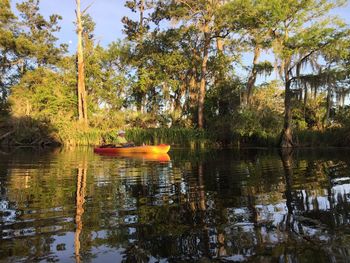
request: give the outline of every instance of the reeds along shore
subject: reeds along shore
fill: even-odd
[[[116,139],[118,128],[105,130],[94,128],[81,127],[78,123],[72,123],[59,127],[50,125],[46,123],[37,121],[28,117],[10,121],[6,125],[2,124],[0,128],[0,145],[5,146],[86,146],[99,145],[103,143],[113,143]],[[243,147],[277,147],[280,137],[279,133],[271,134],[253,132],[250,134],[239,134],[234,131],[226,134],[224,138],[219,131],[202,130],[190,128],[131,128],[126,130],[126,136],[128,141],[132,141],[137,145],[145,144],[152,145],[164,143],[172,145],[176,147],[198,149],[208,148]],[[348,147],[350,140],[350,129],[345,127],[322,130],[307,130],[297,131],[293,134],[296,143],[294,147]]]

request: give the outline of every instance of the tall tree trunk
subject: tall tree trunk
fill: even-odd
[[[141,91],[139,93],[138,91],[134,94],[136,103],[136,108],[137,112],[143,112],[143,98],[144,96]]]
[[[325,120],[325,126],[328,126],[329,122],[331,106],[332,106],[331,98],[332,96],[332,91],[331,86],[328,82],[327,91],[327,102],[326,102],[327,104]]]
[[[308,90],[307,83],[305,83],[304,86],[304,108],[303,110],[304,114],[303,112],[304,116],[304,121],[306,118],[306,110],[308,95]]]
[[[180,87],[176,92],[176,97],[174,99],[174,111],[178,112],[182,111],[181,105],[181,101],[184,95],[185,95],[186,87],[186,83],[184,78],[181,79],[182,83]]]
[[[222,53],[224,49],[224,42],[222,38],[220,37],[219,36],[216,40],[216,42],[218,54],[222,54]]]
[[[317,97],[317,86],[314,86],[314,99],[318,98]]]
[[[209,26],[207,21],[204,26],[203,32],[204,34],[204,41],[203,54],[201,68],[201,76],[199,93],[198,104],[198,128],[202,129],[204,126],[204,116],[203,118],[204,112],[204,104],[206,92],[206,82],[207,68],[207,64],[209,56],[210,41]]]
[[[139,5],[139,13],[140,11],[139,18],[139,23],[138,36],[137,43],[140,47],[142,45],[144,36],[144,17],[145,5],[144,0],[140,0]],[[137,106],[137,111],[141,113],[145,113],[146,95],[145,92],[140,90],[136,96],[137,96],[136,100]],[[140,64],[139,63],[137,72],[138,76],[139,81],[141,77],[140,71],[142,70],[143,66],[143,64]]]
[[[223,58],[224,44],[223,39],[219,37],[217,38],[216,39],[216,43],[217,53],[216,55],[218,59],[219,59]],[[215,87],[220,86],[220,84],[224,79],[224,74],[223,67],[227,65],[223,65],[218,68],[218,72],[214,79],[214,85]]]
[[[32,108],[30,103],[27,99],[26,101],[26,105],[25,114],[26,116],[30,116],[30,113]]]
[[[198,101],[198,89],[197,74],[197,70],[195,66],[193,66],[191,70],[191,74],[189,82],[189,100],[191,105],[192,105]]]
[[[284,124],[284,128],[282,132],[280,146],[283,148],[289,148],[294,146],[292,132],[292,109],[291,102],[292,100],[291,83],[289,76],[288,68],[289,63],[285,63],[285,99],[284,103],[285,109]]]
[[[218,68],[218,72],[214,80],[214,85],[218,91],[222,94],[224,94],[223,93],[222,89],[224,88],[223,82],[224,84],[226,79],[224,67],[226,67],[225,63]],[[217,103],[219,114],[222,116],[227,114],[229,110],[229,103],[227,103],[227,99],[223,96],[218,96],[218,100]],[[217,52],[217,56],[219,59],[224,58],[224,43],[222,38],[217,38],[216,41]],[[222,61],[220,61],[220,64],[222,64]]]
[[[256,44],[254,50],[253,67],[249,77],[248,80],[246,87],[246,91],[243,94],[243,104],[244,106],[252,104],[251,103],[251,97],[254,86],[256,81],[257,75],[257,66],[258,62],[261,52],[261,48],[259,44]]]
[[[139,5],[140,13],[140,22],[139,20],[140,25],[140,29],[141,37],[143,36],[143,28],[144,12],[145,9],[144,0],[140,0],[140,7]]]
[[[187,74],[186,89],[186,94],[185,111],[193,116],[194,116],[196,107],[198,104],[198,88],[197,73],[197,69],[195,65],[194,64],[190,70],[189,70]]]
[[[82,37],[83,29],[81,15],[82,17],[81,10],[80,0],[76,0],[77,10],[76,8],[77,24],[77,28],[78,42],[77,53],[78,75],[77,94],[78,92],[78,116],[79,122],[84,123],[86,126],[88,122],[87,113],[87,101],[86,97],[85,78],[84,59],[83,48]]]
[[[338,90],[336,93],[336,104],[338,108],[342,107],[341,102],[341,97],[340,92],[342,91]]]

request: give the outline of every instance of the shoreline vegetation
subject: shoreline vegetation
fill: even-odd
[[[164,143],[192,148],[261,147],[348,147],[350,143],[350,109],[348,105],[350,90],[350,29],[344,20],[334,15],[333,10],[345,7],[347,1],[299,0],[220,1],[168,0],[157,1],[139,0],[125,0],[125,6],[140,16],[122,18],[124,39],[117,39],[106,46],[101,46],[95,33],[95,22],[88,12],[93,6],[81,6],[80,0],[75,1],[77,50],[76,54],[69,53],[67,44],[59,44],[57,34],[64,25],[60,14],[40,14],[40,0],[23,0],[14,5],[8,0],[3,0],[0,5],[0,146],[27,146],[96,145],[113,142],[119,129],[127,130],[126,138],[138,144],[155,144]],[[253,57],[248,61],[247,53]]]
[[[191,128],[132,128],[126,130],[126,138],[130,141],[134,142],[138,145],[146,144],[151,145],[162,144],[169,144],[175,147],[197,149],[212,148],[248,148],[250,147],[279,148],[280,134],[261,134],[241,135],[236,132],[231,132],[230,137],[220,138],[220,134]],[[74,130],[60,130],[56,128],[34,120],[30,118],[21,118],[23,119],[12,120],[11,125],[7,125],[0,127],[0,147],[34,147],[91,146],[101,145],[103,141],[107,143],[113,143],[117,135],[118,129],[103,130],[94,128],[83,128],[81,130],[77,124]],[[328,129],[323,131],[302,130],[294,133],[296,144],[294,148],[315,148],[336,147],[345,148],[350,146],[350,129],[345,127],[341,128]]]

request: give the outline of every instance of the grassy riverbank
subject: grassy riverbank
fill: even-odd
[[[51,145],[55,146],[59,145],[76,146],[98,145],[102,143],[113,143],[117,135],[117,131],[124,127],[119,127],[106,129],[94,128],[90,127],[88,128],[83,126],[78,123],[57,123],[54,125],[44,121],[38,121],[28,117],[13,119],[8,119],[2,122],[0,129],[0,145],[7,146],[38,146]],[[157,144],[164,143],[186,147],[203,147],[209,145],[213,145],[215,141],[207,132],[188,128],[175,128],[171,129],[165,128],[151,128],[147,129],[137,128],[126,129],[126,136],[129,141],[133,141],[137,144]]]
[[[106,129],[94,128],[86,128],[77,123],[57,123],[53,125],[48,122],[38,121],[27,117],[16,119],[10,119],[3,121],[0,127],[0,144],[4,146],[57,146],[61,145],[72,146],[77,146],[98,145],[104,142],[113,144],[118,130],[122,128],[126,130],[126,136],[129,141],[132,141],[139,145],[143,143],[148,144],[158,144],[162,143],[169,144],[180,147],[201,148],[208,147],[274,147],[278,146],[279,138],[279,133],[254,132],[241,135],[236,131],[229,132],[223,137],[220,131],[199,130],[192,128],[131,128],[119,127]],[[304,147],[348,147],[350,140],[350,129],[345,127],[329,129],[323,131],[309,130],[296,131],[294,135],[297,146]]]

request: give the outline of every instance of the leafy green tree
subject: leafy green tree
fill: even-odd
[[[10,5],[9,1],[2,1],[0,6],[1,10],[1,32],[0,36],[1,64],[1,81],[2,101],[6,100],[10,87],[17,84],[27,71],[35,69],[37,67],[49,67],[54,68],[62,57],[66,50],[66,45],[57,45],[57,39],[54,34],[60,30],[58,23],[61,18],[59,15],[51,15],[47,21],[39,12],[39,0],[29,0],[16,4],[19,14],[18,20],[10,10]]]
[[[1,60],[0,67],[0,113],[4,108],[5,104],[8,93],[8,89],[11,82],[8,77],[9,71],[11,68],[13,63],[12,58],[13,50],[15,46],[15,41],[13,33],[13,26],[15,21],[15,17],[11,10],[10,5],[10,0],[4,0],[0,2],[0,62]]]
[[[133,76],[134,82],[132,89],[132,94],[136,103],[136,107],[139,112],[145,112],[146,98],[147,91],[153,86],[152,78],[154,77],[154,72],[147,64],[147,54],[148,50],[144,47],[144,42],[149,33],[150,25],[150,17],[147,16],[147,11],[153,7],[153,1],[147,0],[131,0],[126,2],[125,6],[129,8],[133,12],[139,14],[139,19],[135,21],[127,17],[123,17],[122,21],[124,24],[124,30],[130,43],[129,63],[134,67],[136,72]]]
[[[17,49],[16,51],[18,58],[16,59],[21,61],[21,67],[20,71],[22,75],[29,69],[36,67],[47,66],[54,66],[66,51],[67,46],[65,44],[57,45],[58,38],[54,35],[61,29],[58,24],[62,17],[56,14],[50,15],[47,21],[39,12],[39,0],[30,0],[17,4],[20,18],[17,26],[20,29],[16,36],[18,37],[16,45],[17,45]]]
[[[170,0],[159,3],[156,15],[157,14],[162,14],[164,19],[172,20],[175,23],[179,23],[186,34],[191,32],[191,38],[196,40],[195,45],[190,46],[192,63],[199,65],[192,67],[192,74],[194,77],[191,84],[195,90],[194,94],[198,102],[197,124],[199,128],[204,128],[204,104],[207,87],[208,77],[208,63],[214,38],[223,37],[226,32],[222,25],[215,22],[223,22],[223,20],[219,19],[219,11],[223,1],[192,1]]]
[[[215,24],[214,22],[217,12],[219,8],[219,1],[183,1],[179,0],[173,2],[174,7],[172,8],[176,9],[176,14],[181,14],[181,18],[184,23],[190,23],[190,25],[195,27],[199,34],[201,34],[201,46],[199,55],[201,60],[200,73],[199,89],[198,98],[198,127],[203,129],[204,125],[204,120],[203,116],[204,112],[204,105],[207,83],[207,70],[210,50],[212,42],[218,30],[214,28]]]
[[[74,108],[76,96],[74,90],[74,75],[65,74],[64,72],[56,72],[50,69],[41,67],[32,71],[28,71],[22,78],[19,84],[13,87],[11,93],[10,100],[12,112],[15,117],[28,116],[44,121],[50,121],[55,123],[74,120],[75,113]]]
[[[344,103],[345,94],[350,92],[349,85],[349,70],[344,63],[348,57],[350,53],[350,44],[348,36],[347,38],[339,38],[337,42],[324,48],[321,53],[322,58],[325,62],[325,66],[322,70],[321,78],[319,78],[327,87],[326,112],[324,119],[324,126],[330,125],[331,111],[334,102],[333,99],[333,95],[337,93],[337,107],[342,107]]]
[[[340,24],[331,19],[326,17],[330,10],[342,4],[344,1],[338,1],[308,0],[302,1],[292,0],[282,1],[278,0],[268,1],[263,0],[262,3],[267,7],[266,11],[270,17],[270,21],[274,26],[273,35],[274,39],[273,44],[273,50],[278,60],[279,68],[280,73],[285,85],[285,109],[284,126],[281,138],[280,147],[294,147],[292,132],[292,108],[293,86],[300,77],[300,72],[301,66],[307,64],[310,58],[326,47],[336,42],[343,34],[340,29]]]
[[[128,47],[120,42],[112,42],[106,49],[98,45],[93,47],[92,49],[86,49],[85,54],[89,56],[86,59],[86,85],[88,94],[89,104],[90,124],[93,126],[98,126],[103,127],[106,125],[110,125],[112,129],[114,125],[120,125],[120,120],[123,116],[122,109],[128,108],[127,102],[127,98],[131,94],[129,93],[130,81],[127,77],[127,73],[129,68],[127,63],[124,63],[125,55],[127,52]]]

